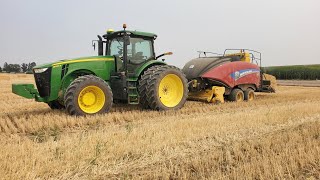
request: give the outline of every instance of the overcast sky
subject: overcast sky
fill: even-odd
[[[104,34],[109,27],[118,30],[122,29],[122,23],[126,23],[129,30],[138,30],[156,33],[158,37],[155,43],[157,55],[167,51],[172,51],[173,55],[166,58],[168,63],[181,67],[189,60],[198,56],[197,50],[221,52],[226,48],[248,48],[257,50],[262,52],[264,66],[304,64],[320,64],[319,54],[320,48],[320,0],[205,0],[189,1],[159,0],[155,1],[149,0],[115,0],[111,1],[105,0],[92,0],[88,1],[76,0],[0,0],[0,67],[6,61],[10,63],[18,63],[34,61],[40,64],[68,58],[96,55],[91,46],[91,40],[96,38],[96,34]]]

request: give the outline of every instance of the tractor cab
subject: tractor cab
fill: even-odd
[[[128,76],[134,76],[136,70],[143,65],[148,61],[156,59],[154,49],[154,40],[156,39],[157,35],[151,33],[136,31],[130,31],[126,30],[126,24],[123,25],[124,30],[118,31],[114,31],[110,28],[105,35],[101,36],[98,36],[99,40],[97,40],[98,44],[98,56],[113,56],[115,59],[115,69],[116,73],[124,73]],[[103,36],[105,40],[101,40]]]
[[[116,57],[115,58],[116,64],[116,68],[117,72],[121,72],[126,70],[130,73],[134,73],[136,69],[149,60],[155,59],[155,56],[153,48],[153,39],[147,37],[129,36],[126,41],[124,36],[115,36],[107,40],[106,56],[107,55]]]

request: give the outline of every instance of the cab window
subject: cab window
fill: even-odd
[[[108,46],[108,50],[107,55],[114,56],[115,56],[116,60],[117,73],[118,72],[123,71],[124,67],[123,66],[123,47],[124,41],[123,43],[123,38],[119,37],[117,38],[115,38],[110,41],[109,40]]]
[[[128,45],[128,56],[131,56],[132,58],[132,60],[147,60],[153,57],[152,45],[152,41],[151,40],[147,40],[142,38],[130,38],[130,48]]]
[[[118,37],[120,38],[115,38],[110,41],[109,44],[109,50],[108,55],[122,57],[123,55],[123,38],[122,38]]]

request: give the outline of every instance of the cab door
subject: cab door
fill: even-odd
[[[137,69],[148,61],[155,58],[154,57],[153,44],[152,39],[137,37],[131,37],[130,40],[130,45],[127,46],[127,60],[128,58],[127,69],[129,74],[135,74],[136,69]]]
[[[114,56],[115,60],[115,67],[114,71],[111,75],[110,80],[110,84],[113,94],[113,99],[116,100],[125,101],[127,98],[127,94],[126,81],[127,79],[125,71],[124,61],[124,50],[123,52],[124,46],[124,38],[122,37],[116,37],[108,41],[108,50],[107,54],[111,56]]]

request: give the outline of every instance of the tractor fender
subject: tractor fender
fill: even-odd
[[[68,87],[77,77],[85,75],[95,75],[96,77],[96,74],[92,71],[85,69],[78,69],[70,72],[62,78],[61,82],[61,86],[59,90],[58,98],[60,99],[62,98],[63,100],[64,94],[65,92]]]
[[[152,61],[149,61],[137,69],[135,74],[138,79],[139,79],[141,75],[142,75],[144,71],[153,66],[158,65],[164,65],[168,64],[162,61],[154,60],[150,60]]]

